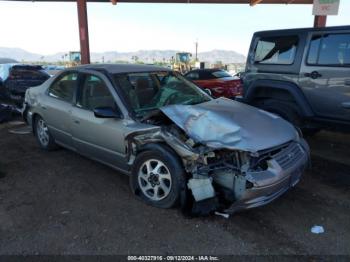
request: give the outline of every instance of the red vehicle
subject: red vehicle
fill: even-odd
[[[209,89],[213,97],[222,97],[233,98],[242,95],[243,87],[241,79],[237,77],[230,75],[227,71],[220,69],[197,69],[189,72],[185,74],[185,77],[190,80],[203,89]]]

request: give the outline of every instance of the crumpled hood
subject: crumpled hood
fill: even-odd
[[[170,105],[159,109],[187,134],[191,138],[196,142],[201,143],[209,147],[216,149],[228,149],[255,152],[277,146],[298,138],[297,132],[291,124],[276,115],[267,112],[239,102],[224,98],[219,98],[202,104],[192,105]]]

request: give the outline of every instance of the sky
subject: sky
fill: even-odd
[[[168,4],[137,4],[119,3],[115,5],[108,3],[88,3],[88,14],[91,52],[119,51],[120,52],[157,49],[164,50],[177,50],[194,52],[197,39],[199,44],[199,52],[216,49],[233,50],[246,55],[248,50],[252,35],[255,31],[284,28],[307,27],[313,26],[312,5],[259,5],[252,7],[248,5]],[[77,13],[76,3],[50,3],[28,2],[14,2],[0,1],[0,47],[21,48],[31,52],[46,55],[67,51],[79,50],[79,43]],[[341,0],[339,16],[328,16],[327,25],[350,25],[350,0]]]

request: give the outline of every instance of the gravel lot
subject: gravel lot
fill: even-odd
[[[298,186],[268,206],[236,214],[227,219],[216,216],[201,218],[187,218],[178,209],[162,210],[145,205],[131,194],[127,177],[109,168],[64,149],[48,153],[40,150],[32,134],[22,135],[11,134],[7,131],[13,127],[3,124],[0,128],[0,254],[157,254],[161,255],[174,254],[243,254],[256,255],[277,254],[350,255],[350,136],[326,132],[321,133],[309,140],[312,150],[312,168],[306,172]],[[310,228],[314,225],[323,225],[325,233],[317,235],[311,233]]]

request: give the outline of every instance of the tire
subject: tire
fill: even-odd
[[[307,137],[311,137],[315,135],[321,131],[321,129],[319,128],[303,128],[301,129],[304,136]]]
[[[294,106],[292,103],[282,102],[273,99],[269,99],[267,100],[263,100],[256,104],[256,106],[266,111],[277,114],[278,115],[292,124],[300,128],[302,124],[302,119],[294,108]]]
[[[34,120],[34,130],[35,136],[41,148],[45,150],[50,151],[57,149],[57,146],[52,136],[49,131],[45,121],[44,120],[41,116],[36,116]]]
[[[295,103],[291,102],[283,102],[273,99],[269,99],[261,101],[260,101],[254,105],[266,111],[277,114],[278,115],[292,124],[297,128],[300,129],[305,136],[310,136],[315,135],[318,131],[319,133],[320,129],[312,127],[308,127],[307,125],[296,109],[296,107]]]
[[[132,173],[130,177],[130,185],[133,192],[140,197],[143,201],[152,206],[160,208],[170,208],[175,206],[179,203],[181,192],[186,188],[186,181],[185,172],[178,157],[169,147],[155,144],[147,146],[147,147],[144,151],[140,152],[136,159],[132,169]]]

